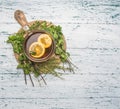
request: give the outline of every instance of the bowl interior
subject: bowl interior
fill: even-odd
[[[43,62],[48,60],[54,53],[55,47],[55,43],[53,37],[48,33],[44,31],[36,31],[32,32],[25,37],[24,47],[24,51],[26,55],[31,61],[36,62]],[[29,48],[32,43],[37,42],[38,36],[39,38],[41,34],[47,34],[51,37],[52,41],[52,43],[50,47],[45,49],[45,52],[43,56],[39,58],[35,58],[31,56],[29,52]]]

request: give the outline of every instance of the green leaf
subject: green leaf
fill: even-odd
[[[29,70],[25,69],[24,70],[25,75],[26,74],[30,74]]]
[[[32,51],[28,52],[32,55],[36,55],[36,52]]]
[[[56,32],[55,32],[53,36],[56,40],[58,40],[58,36]]]
[[[19,69],[23,68],[23,65],[22,64],[18,64],[17,69]]]

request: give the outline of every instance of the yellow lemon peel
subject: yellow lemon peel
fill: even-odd
[[[41,34],[38,38],[38,42],[43,44],[45,48],[49,48],[51,46],[52,42],[52,41],[51,37],[47,34]]]
[[[32,57],[39,58],[43,56],[45,52],[45,49],[43,45],[38,42],[35,42],[31,44],[29,48],[29,54],[30,52]]]

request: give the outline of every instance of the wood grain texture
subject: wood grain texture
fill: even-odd
[[[0,0],[0,64],[0,109],[64,109],[120,109],[120,1],[118,0],[43,0],[30,0],[25,1],[19,0],[15,1],[9,0]],[[70,52],[72,60],[79,68],[74,75],[73,73],[67,72],[62,76],[66,79],[62,80],[53,77],[49,75],[45,78],[48,84],[47,86],[43,85],[40,88],[36,80],[33,76],[36,87],[32,87],[31,83],[29,81],[27,87],[24,83],[24,76],[22,71],[16,69],[17,63],[14,56],[11,45],[6,43],[8,36],[18,31],[20,27],[18,23],[14,19],[14,12],[16,9],[20,9],[25,12],[27,17],[28,21],[39,20],[45,20],[50,21],[57,25],[61,25],[67,42],[67,50]]]

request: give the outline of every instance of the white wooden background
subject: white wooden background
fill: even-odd
[[[0,109],[120,109],[120,1],[118,0],[0,0]],[[76,70],[76,74],[74,74],[67,72],[69,74],[65,74],[62,76],[66,79],[63,80],[49,76],[45,77],[48,84],[47,86],[43,85],[40,88],[34,77],[34,80],[37,86],[33,87],[30,82],[26,86],[24,83],[24,76],[22,71],[16,69],[17,63],[14,57],[11,45],[6,43],[8,36],[18,31],[20,27],[18,23],[14,19],[14,12],[16,9],[20,9],[25,12],[27,17],[28,21],[39,20],[39,19],[44,20],[50,21],[57,25],[61,25],[63,29],[63,32],[67,41],[67,50],[70,52],[73,63],[79,67],[79,70]]]

